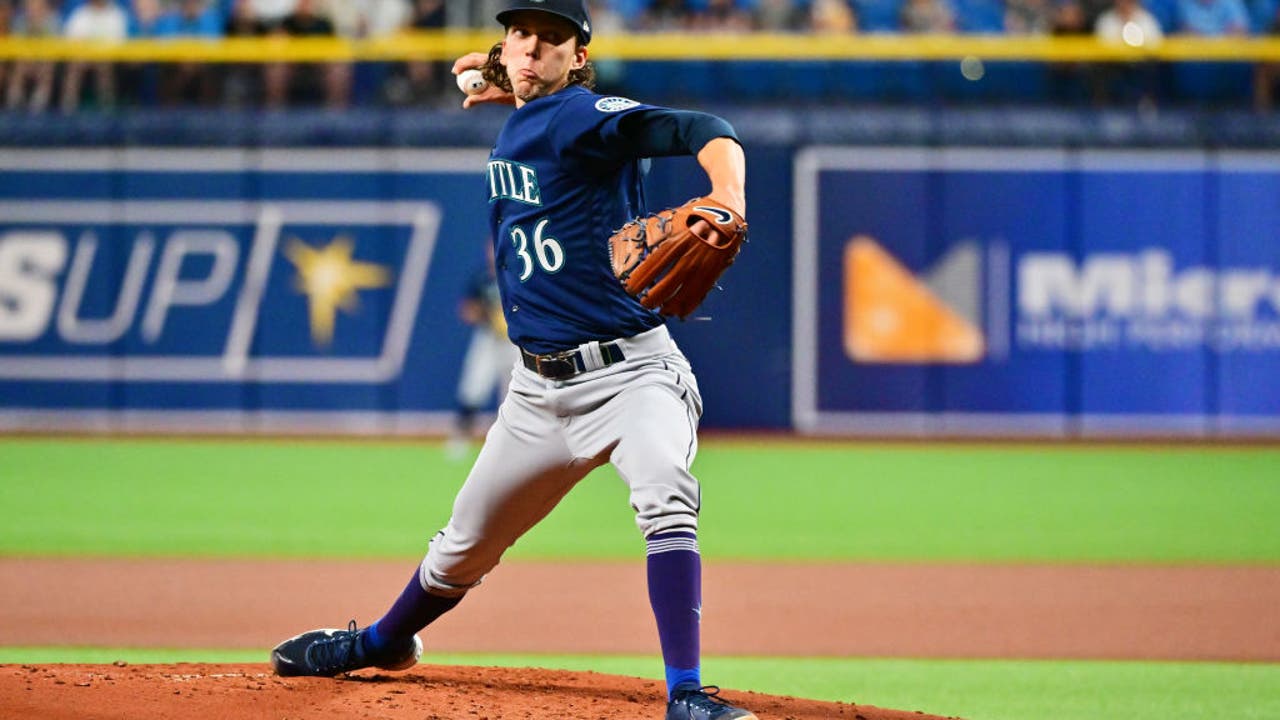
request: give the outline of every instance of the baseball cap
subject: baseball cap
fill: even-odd
[[[575,26],[578,35],[583,45],[589,44],[591,37],[591,27],[585,0],[513,0],[508,3],[507,8],[496,15],[496,20],[506,26],[506,18],[516,11],[531,10],[547,12],[567,19]]]

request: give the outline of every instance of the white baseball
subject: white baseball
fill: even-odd
[[[458,74],[456,78],[457,85],[461,91],[468,95],[473,95],[481,93],[488,88],[488,83],[484,78],[482,72],[478,69],[473,68],[464,71]]]

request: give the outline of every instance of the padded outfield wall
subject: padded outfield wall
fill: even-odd
[[[739,124],[774,141],[748,142],[750,243],[697,320],[671,325],[700,375],[708,428],[779,429],[871,435],[1280,435],[1280,154],[1264,150],[1055,148],[826,144],[782,137],[767,116],[741,118]],[[0,149],[0,416],[7,431],[51,428],[414,433],[446,430],[467,335],[455,312],[467,279],[483,262],[486,204],[481,175],[488,149],[455,127],[456,147],[382,147],[344,140],[338,124],[321,147],[264,147],[255,143],[218,142],[219,147],[140,147],[138,138],[104,138],[78,146]],[[655,161],[647,190],[652,206],[674,203],[704,190],[695,165],[688,159]],[[308,258],[331,258],[353,284],[345,302],[318,303],[298,286]]]

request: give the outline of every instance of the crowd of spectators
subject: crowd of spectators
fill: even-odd
[[[1152,44],[1171,34],[1224,36],[1280,33],[1280,0],[590,0],[595,26],[611,33],[677,31],[837,33],[996,33],[1026,35],[1095,34],[1103,40],[1137,45]],[[0,61],[0,85],[8,110],[72,112],[88,103],[107,108],[120,104],[189,105],[280,108],[293,105],[349,106],[355,92],[364,89],[358,101],[403,105],[455,100],[443,62],[384,63],[371,78],[362,76],[361,66],[348,63],[216,65],[193,63],[139,64],[91,62]],[[297,36],[379,37],[414,29],[454,27],[490,27],[502,0],[0,0],[0,35],[96,39]],[[1155,82],[1152,68],[1111,66],[1089,76],[1095,98],[1105,102],[1118,84],[1122,93],[1150,101]],[[1258,108],[1268,108],[1280,77],[1277,66],[1262,64],[1255,69],[1251,93]]]
[[[0,34],[27,37],[58,37],[112,41],[177,38],[210,39],[237,37],[298,36],[375,37],[407,30],[445,27],[445,0],[0,0]],[[0,80],[7,109],[40,112],[55,108],[71,113],[88,103],[107,109],[119,104],[260,106],[275,109],[293,105],[323,104],[337,109],[350,104],[355,71],[351,63],[337,62],[322,64],[263,63],[220,65],[201,63],[142,63],[19,61],[8,67],[0,62]],[[438,93],[441,77],[436,63],[404,63],[396,67],[392,77],[378,78],[387,93],[400,92],[399,101],[412,99],[407,85]]]

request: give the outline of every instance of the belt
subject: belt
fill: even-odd
[[[593,342],[574,349],[561,352],[541,355],[531,353],[521,348],[522,361],[525,367],[543,377],[554,380],[565,380],[587,371],[607,367],[625,359],[622,350],[616,342],[601,343]],[[598,349],[598,358],[594,357],[594,349]]]

